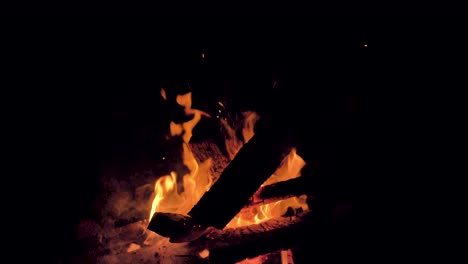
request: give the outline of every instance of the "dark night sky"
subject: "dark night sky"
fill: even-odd
[[[419,87],[440,82],[442,75],[437,73],[430,63],[446,55],[432,52],[448,39],[439,35],[439,27],[420,22],[407,23],[403,20],[367,18],[312,19],[300,18],[278,20],[275,14],[264,19],[253,16],[253,20],[232,20],[206,17],[200,21],[196,17],[151,20],[145,19],[81,18],[50,18],[44,23],[33,20],[22,20],[20,30],[15,31],[12,67],[20,69],[18,79],[22,101],[28,105],[16,114],[25,116],[20,141],[28,142],[26,160],[36,157],[33,171],[42,176],[32,177],[33,186],[42,186],[37,197],[48,205],[46,219],[38,219],[36,224],[46,227],[40,233],[53,237],[58,248],[66,248],[71,238],[73,224],[88,213],[87,205],[92,202],[96,182],[99,176],[99,161],[109,153],[116,142],[131,141],[131,132],[135,127],[144,126],[157,119],[158,79],[170,77],[190,79],[193,83],[194,97],[202,101],[226,94],[255,105],[262,93],[271,83],[272,72],[277,72],[291,84],[307,84],[307,93],[326,94],[358,95],[362,120],[366,119],[353,133],[364,132],[367,141],[380,142],[379,137],[373,134],[390,115],[410,106],[416,107],[416,99],[426,97]],[[353,159],[363,156],[371,144],[365,144]],[[398,140],[388,136],[382,147]],[[399,134],[402,128],[398,126],[388,126]],[[413,121],[407,116],[403,121],[409,124]],[[201,53],[206,53],[206,60],[201,60]],[[303,94],[302,88],[293,95]],[[349,146],[357,147],[350,139]],[[153,123],[153,129],[162,129]],[[299,102],[306,96],[299,96]]]

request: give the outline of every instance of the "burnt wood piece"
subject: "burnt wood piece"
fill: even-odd
[[[247,207],[258,205],[258,204],[269,203],[288,198],[305,194],[310,194],[309,188],[307,187],[306,182],[303,177],[299,177],[292,179],[272,184],[261,187],[251,198],[249,202],[246,206]]]
[[[200,200],[188,214],[192,217],[195,222],[204,226],[212,226],[219,229],[223,229],[236,214],[247,204],[252,196],[267,179],[272,175],[286,155],[290,152],[295,145],[292,141],[290,133],[281,133],[278,131],[270,134],[257,134],[253,136],[251,140],[242,147],[234,158],[224,170],[219,178],[209,191],[204,194]]]
[[[197,250],[208,249],[210,253],[210,263],[234,263],[244,259],[279,250],[291,248],[302,239],[301,234],[306,226],[312,222],[312,211],[300,213],[293,217],[285,217],[272,219],[259,224],[223,230],[216,229],[212,230],[207,234],[189,243],[190,246]]]

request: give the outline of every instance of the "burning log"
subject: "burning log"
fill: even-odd
[[[302,212],[291,218],[287,217],[272,219],[259,224],[251,225],[237,228],[222,230],[215,229],[195,241],[190,242],[190,246],[197,249],[209,249],[211,263],[233,263],[244,259],[279,250],[291,248],[300,238],[306,224],[309,224],[313,212]]]
[[[219,179],[191,210],[189,214],[197,223],[203,226],[212,226],[219,229],[223,229],[230,221],[246,204],[262,183],[266,181],[275,171],[283,159],[294,147],[290,140],[288,133],[273,133],[266,137],[257,134],[247,143],[243,146],[235,157],[224,170]]]

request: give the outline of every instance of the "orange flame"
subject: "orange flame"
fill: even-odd
[[[298,197],[292,197],[268,204],[247,208],[240,211],[225,228],[231,228],[261,223],[270,219],[283,216],[285,214],[289,207],[296,209],[300,208],[304,211],[309,210],[306,200],[307,196],[303,195]],[[295,148],[285,158],[275,172],[262,186],[299,177],[301,170],[306,164],[302,158],[297,153]]]
[[[189,171],[186,175],[182,175],[183,191],[179,190],[177,186],[177,177],[179,177],[176,172],[172,172],[168,175],[163,176],[158,179],[155,184],[155,197],[152,203],[149,219],[150,221],[155,212],[166,212],[182,214],[187,214],[198,201],[201,197],[211,186],[213,182],[209,170],[213,164],[211,158],[199,164],[192,153],[188,144],[192,136],[192,131],[195,126],[200,120],[202,115],[209,116],[209,115],[199,110],[191,109],[191,92],[186,94],[177,96],[176,101],[179,105],[183,106],[186,114],[192,114],[195,116],[190,120],[181,124],[177,124],[173,122],[170,123],[170,136],[181,136],[183,140],[182,159],[183,164],[187,167]]]
[[[259,119],[259,117],[255,112],[251,111],[247,111],[242,113],[242,114],[244,118],[243,124],[242,133],[244,139],[244,143],[246,143],[253,137],[254,133],[254,128],[255,124]]]

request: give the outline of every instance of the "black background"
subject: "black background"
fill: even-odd
[[[156,97],[159,93],[158,81],[168,77],[192,80],[195,105],[226,94],[249,106],[262,102],[264,91],[269,89],[273,75],[281,76],[286,82],[305,86],[290,92],[293,98],[287,108],[304,101],[310,93],[319,106],[331,106],[318,98],[350,98],[357,111],[349,133],[343,131],[339,147],[344,155],[336,159],[344,161],[356,181],[344,183],[356,193],[375,194],[393,184],[390,176],[368,177],[368,172],[383,175],[389,174],[374,162],[387,162],[389,156],[397,163],[405,162],[408,153],[388,152],[377,158],[372,154],[395,143],[401,143],[417,134],[413,128],[426,121],[426,111],[433,111],[433,102],[443,105],[445,99],[425,90],[426,86],[451,85],[448,69],[435,62],[451,57],[447,43],[458,36],[441,23],[439,16],[429,20],[361,15],[312,18],[306,15],[295,16],[288,12],[277,12],[264,16],[253,14],[245,17],[229,16],[186,16],[187,10],[176,16],[164,16],[158,19],[145,19],[129,17],[78,16],[63,16],[44,18],[13,19],[9,67],[13,71],[14,91],[22,103],[9,108],[16,128],[13,149],[21,154],[19,168],[26,168],[28,176],[20,179],[34,191],[29,192],[36,202],[28,212],[21,206],[13,206],[19,216],[34,215],[21,226],[40,232],[33,238],[38,241],[47,238],[54,257],[73,251],[73,227],[82,218],[89,217],[99,176],[99,161],[118,145],[132,146],[131,151],[141,151],[135,144],[123,144],[139,139],[131,133],[138,127],[149,126],[156,131],[164,129],[157,121],[159,117]],[[326,108],[324,117],[335,116],[336,108]],[[363,187],[362,182],[375,186],[370,188]],[[201,53],[206,53],[206,60],[201,60]],[[411,144],[410,150],[419,147]],[[383,233],[390,231],[377,229]]]

